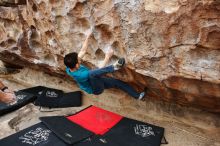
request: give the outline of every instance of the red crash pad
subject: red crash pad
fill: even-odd
[[[104,134],[121,120],[123,117],[119,115],[94,106],[92,106],[74,115],[67,117],[69,120],[81,126],[86,129],[95,133],[96,134],[102,135]]]

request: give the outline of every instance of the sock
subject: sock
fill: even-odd
[[[145,92],[141,92],[143,93],[140,93],[138,100],[140,100],[145,96]]]
[[[125,59],[124,58],[120,58],[118,61],[113,64],[114,70],[118,70],[123,67],[125,63]]]
[[[121,66],[117,60],[113,65],[114,69],[114,70],[118,70],[122,67]]]
[[[121,68],[118,67],[118,63],[114,63],[116,64],[113,64],[114,70],[119,70]]]

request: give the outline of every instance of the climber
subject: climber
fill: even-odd
[[[8,104],[15,102],[16,98],[15,94],[13,93],[15,92],[10,91],[7,86],[5,86],[0,80],[0,102],[2,102]]]
[[[115,78],[107,77],[102,76],[108,73],[111,73],[120,69],[124,66],[125,62],[125,58],[120,58],[117,62],[112,65],[106,67],[107,64],[114,53],[111,47],[105,55],[105,59],[104,59],[102,64],[100,65],[98,69],[90,70],[88,68],[81,64],[81,60],[85,54],[87,50],[88,46],[88,41],[92,33],[92,31],[90,31],[87,35],[87,36],[79,53],[74,52],[69,54],[65,55],[64,59],[64,63],[66,66],[66,71],[69,76],[73,77],[81,89],[85,91],[89,94],[93,94],[97,95],[101,94],[104,90],[105,89],[114,88],[118,88],[124,91],[136,99],[141,100],[145,97],[146,93],[146,88],[143,92],[139,93],[132,88],[131,86],[124,82]]]

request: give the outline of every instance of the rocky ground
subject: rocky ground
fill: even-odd
[[[220,116],[196,109],[191,109],[161,102],[150,100],[142,101],[138,101],[134,100],[124,93],[114,89],[115,90],[108,90],[100,96],[96,96],[85,94],[83,101],[83,106],[76,108],[70,108],[58,109],[53,112],[40,112],[38,107],[34,106],[33,104],[29,104],[22,108],[16,111],[6,115],[0,117],[0,128],[1,126],[0,138],[3,138],[16,132],[32,125],[39,122],[38,118],[42,116],[57,115],[61,115],[70,114],[80,110],[85,107],[92,104],[114,112],[116,112],[124,116],[157,125],[165,128],[165,136],[169,143],[167,146],[220,146]],[[22,69],[19,73],[11,75],[1,75],[1,80],[8,86],[15,90],[38,85],[42,85],[61,89],[65,91],[69,91],[78,90],[72,81],[64,80],[60,78],[49,75],[35,70],[29,69]]]

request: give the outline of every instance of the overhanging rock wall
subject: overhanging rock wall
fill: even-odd
[[[94,34],[90,39],[88,53],[83,60],[90,66],[96,66],[101,62],[108,47],[111,45],[116,52],[111,61],[115,61],[119,57],[125,57],[127,62],[126,68],[113,75],[134,85],[141,91],[145,85],[150,89],[148,93],[149,97],[168,102],[177,103],[183,105],[197,107],[208,111],[220,113],[220,1],[216,0],[168,0],[163,1],[157,0],[61,0],[42,0],[12,1],[2,0],[0,8],[0,58],[5,62],[22,66],[29,66],[41,69],[45,71],[65,75],[63,61],[63,56],[68,53],[74,51],[79,51],[85,38],[86,32],[90,27],[94,27]]]

